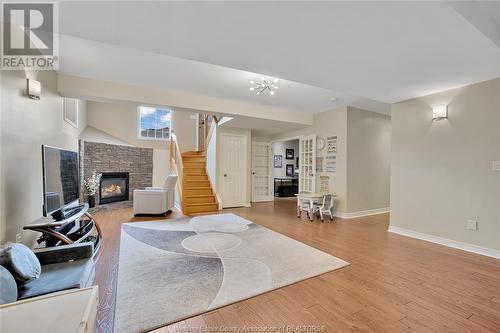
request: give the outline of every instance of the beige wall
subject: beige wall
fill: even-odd
[[[391,121],[389,116],[348,106],[347,120],[347,213],[353,213],[376,209],[388,208],[390,204],[390,169]]]
[[[133,146],[133,145],[120,139],[115,137],[108,134],[91,126],[87,126],[80,135],[79,138],[85,141],[94,142],[113,144],[118,145]]]
[[[307,135],[314,134],[323,138],[334,135],[338,135],[338,140],[337,165],[335,173],[330,173],[322,172],[316,174],[316,186],[319,190],[319,175],[330,175],[330,191],[337,195],[336,205],[335,209],[339,215],[347,212],[347,124],[347,107],[340,108],[315,114],[312,126],[295,131],[286,133],[273,138],[274,141],[292,138],[296,138],[302,135]],[[326,149],[317,153],[324,155]]]
[[[5,166],[5,162],[3,152],[3,139],[3,135],[4,111],[3,98],[4,100],[3,81],[3,72],[5,71],[0,71],[0,127],[0,242],[3,242],[5,240],[6,228],[6,212],[5,203],[6,199],[5,190],[5,171],[4,173]]]
[[[159,149],[168,149],[170,143],[163,141],[138,139],[138,104],[128,103],[111,103],[88,101],[88,112],[87,116],[88,120],[88,125],[137,147]]]
[[[170,173],[170,167],[169,154],[167,150],[161,149],[153,149],[153,173],[152,186],[163,186],[167,177]]]
[[[113,103],[88,101],[88,126],[80,137],[85,140],[90,141],[122,145],[132,145],[138,147],[153,149],[153,186],[163,186],[166,176],[170,173],[169,148],[170,143],[167,141],[160,141],[139,139],[137,134],[138,116],[138,110],[139,104],[131,103]],[[176,117],[181,119],[178,125],[172,124],[174,129],[179,129],[178,132],[187,133],[184,129],[184,118],[186,117],[183,113]],[[173,110],[173,119],[180,112]],[[194,128],[192,134],[194,135]]]
[[[314,125],[303,129],[283,134],[273,138],[274,141],[312,134],[325,139],[329,136],[338,136],[337,159],[336,173],[316,172],[316,187],[319,191],[320,175],[330,175],[330,191],[337,195],[335,211],[337,215],[347,217],[370,210],[382,210],[389,207],[390,181],[390,117],[372,112],[350,107],[343,107],[314,115]],[[325,156],[327,148],[317,151],[317,156]]]
[[[173,128],[176,134],[181,152],[192,151],[196,150],[197,130],[198,128],[196,114],[193,110],[178,108],[174,108],[173,121]]]
[[[296,159],[299,155],[299,140],[298,139],[294,140],[284,141],[273,142],[273,155],[278,155],[282,155],[282,168],[274,168],[274,156],[273,157],[273,168],[274,174],[272,175],[276,178],[286,178],[286,164],[293,164],[296,168],[296,162],[295,164]],[[286,149],[294,149],[294,156],[293,160],[286,160]]]
[[[500,249],[500,171],[492,171],[492,161],[500,159],[500,79],[489,81],[395,104],[392,107],[392,151],[391,174],[391,227],[397,227],[494,249]],[[432,105],[448,104],[449,119],[440,121],[432,122]],[[476,219],[480,225],[477,231],[466,230],[466,224],[468,219]]]
[[[75,151],[78,150],[78,136],[86,124],[85,110],[86,104],[81,102],[81,114],[79,128],[74,128],[63,120],[62,111],[62,99],[57,92],[57,76],[55,72],[49,71],[26,72],[20,71],[2,71],[1,86],[1,152],[0,195],[0,243],[7,240],[14,241],[17,233],[22,233],[22,226],[42,216],[43,195],[42,190],[42,174],[41,145],[45,144]],[[26,97],[26,77],[40,81],[42,86],[41,99],[37,101]],[[37,235],[26,230],[23,234],[23,242],[30,245]]]
[[[154,89],[106,81],[96,80],[73,76],[65,75],[58,75],[58,89],[62,94],[70,96],[76,96],[124,101],[134,103],[144,103],[154,105],[168,105],[174,108],[186,108],[194,110],[200,110],[211,113],[220,113],[281,121],[285,118],[287,122],[308,125],[312,124],[312,118],[311,114],[302,112],[291,111],[285,108],[276,107],[258,104],[247,103],[239,101],[189,93],[185,92]]]

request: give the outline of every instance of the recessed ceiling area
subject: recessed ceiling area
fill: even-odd
[[[445,2],[380,2],[151,2],[147,1],[103,2],[68,1],[60,3],[60,32],[68,37],[61,40],[61,72],[171,89],[180,89],[194,92],[275,105],[301,111],[316,112],[347,104],[378,112],[388,111],[388,104],[440,91],[500,77],[500,50],[495,33],[500,31],[498,3],[474,1],[458,6]],[[248,82],[256,73],[281,78],[280,91],[271,99],[257,99],[248,92]],[[330,97],[339,97],[338,101],[332,102]]]
[[[149,52],[133,49],[68,36],[60,35],[60,56],[59,73],[64,74],[100,80],[124,83],[132,85],[157,89],[180,91],[215,97],[238,100],[250,103],[285,108],[289,110],[310,113],[315,113],[343,106],[350,105],[376,112],[385,113],[390,112],[388,104],[287,80],[279,79],[279,90],[272,96],[267,94],[257,95],[249,89],[251,81],[259,81],[264,74],[250,72]],[[332,96],[337,99],[332,102]]]
[[[252,129],[252,137],[270,138],[277,135],[297,130],[303,128],[307,127],[307,125],[302,125],[295,123],[291,123],[282,121],[268,120],[257,118],[242,116],[237,116],[221,126],[235,128]]]

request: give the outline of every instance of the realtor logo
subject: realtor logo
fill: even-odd
[[[56,69],[57,59],[57,11],[57,3],[24,3],[22,2],[10,3],[3,2],[2,5],[2,17],[3,21],[1,65],[2,69],[17,70],[47,70]]]

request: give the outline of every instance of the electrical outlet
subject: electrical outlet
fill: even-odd
[[[467,228],[468,230],[477,231],[478,229],[478,222],[475,220],[468,220],[467,223]]]
[[[495,171],[500,171],[500,161],[493,161],[492,164],[492,170]]]
[[[16,235],[16,243],[21,243],[22,239],[22,235],[23,234],[19,233],[17,234]]]

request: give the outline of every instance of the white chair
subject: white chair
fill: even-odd
[[[133,206],[135,215],[142,214],[161,214],[170,213],[175,204],[175,187],[178,177],[177,175],[169,175],[166,179],[163,187],[147,187],[143,190],[135,189],[133,196]]]
[[[333,212],[334,196],[330,194],[327,194],[323,196],[321,204],[314,204],[313,213],[313,214],[318,213],[319,213],[322,222],[323,220],[324,222],[324,215],[330,216],[330,220],[333,220]]]
[[[300,218],[301,216],[301,214],[304,210],[307,214],[307,216],[311,222],[313,219],[313,208],[311,205],[311,201],[307,199],[301,199],[299,195],[297,198],[297,217]]]

